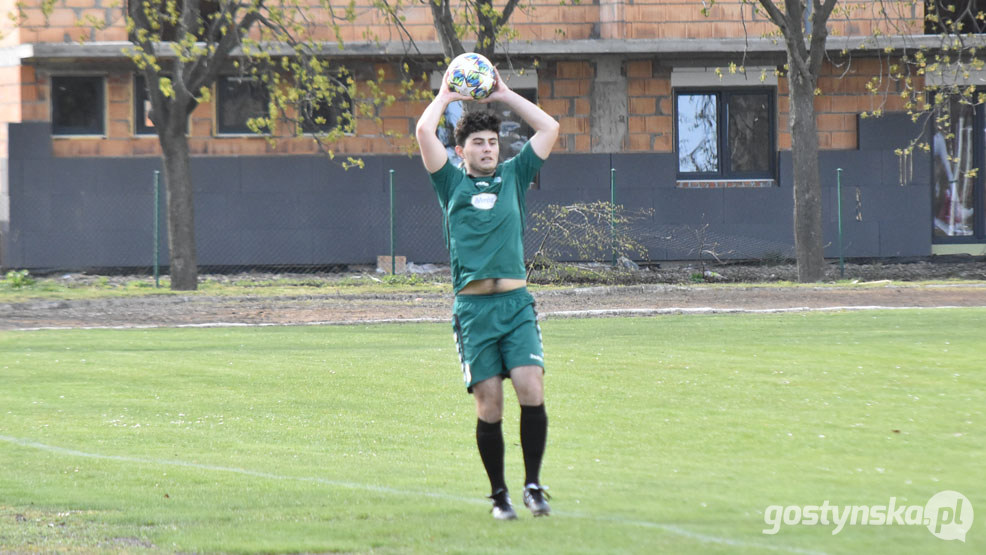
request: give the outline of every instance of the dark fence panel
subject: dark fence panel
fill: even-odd
[[[270,156],[266,157],[193,157],[198,264],[212,271],[238,271],[263,268],[303,271],[342,265],[372,265],[391,249],[391,216],[396,253],[415,263],[447,263],[439,206],[419,159],[405,156],[365,156],[365,168],[345,170],[337,163],[318,156]],[[48,124],[10,124],[10,157],[7,165],[9,216],[3,232],[0,265],[3,269],[74,270],[117,268],[148,273],[153,263],[153,174],[162,167],[157,158],[52,158]],[[714,253],[724,259],[793,257],[793,194],[789,151],[779,155],[779,176],[775,187],[686,189],[677,187],[673,153],[553,154],[541,171],[538,188],[528,192],[528,218],[551,205],[610,200],[612,183],[616,202],[630,212],[648,208],[653,214],[635,221],[624,231],[647,248],[646,257],[652,261],[694,259]],[[837,221],[836,168],[842,168],[843,245],[846,257],[922,256],[930,254],[930,164],[926,156],[914,159],[910,179],[902,183],[896,146],[882,138],[879,148],[821,153],[826,256],[837,257]],[[168,264],[164,190],[161,184],[159,264]],[[861,123],[861,136],[880,136],[880,119]],[[530,255],[543,238],[528,232],[525,243]],[[885,125],[891,131],[904,124],[889,118]],[[393,212],[390,191],[393,170]]]

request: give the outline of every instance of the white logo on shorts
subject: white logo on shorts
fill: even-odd
[[[531,355],[530,353],[530,358],[538,361],[543,363],[543,357],[532,353]]]
[[[479,193],[471,197],[471,202],[474,207],[481,210],[488,210],[492,209],[497,199],[497,195],[488,193]]]

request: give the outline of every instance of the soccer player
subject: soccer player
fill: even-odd
[[[540,108],[508,88],[497,72],[497,83],[491,95],[480,102],[502,101],[536,131],[517,156],[498,164],[500,118],[488,111],[474,111],[462,115],[455,127],[455,151],[463,162],[462,167],[454,167],[435,132],[450,101],[473,99],[449,90],[447,73],[438,93],[417,122],[416,133],[421,155],[442,208],[445,237],[450,254],[454,293],[453,328],[467,390],[474,395],[477,413],[476,439],[480,455],[491,484],[492,515],[498,520],[516,519],[504,476],[504,446],[502,427],[504,378],[510,378],[520,405],[520,435],[526,473],[523,500],[534,516],[550,515],[545,488],[540,484],[539,473],[546,442],[548,421],[544,405],[544,363],[541,337],[531,294],[527,291],[523,247],[526,190],[555,144],[560,124]]]

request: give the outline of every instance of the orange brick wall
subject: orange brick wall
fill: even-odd
[[[876,110],[887,112],[905,111],[904,100],[897,94],[900,90],[897,84],[885,79],[878,86],[878,94],[871,93],[866,87],[874,75],[887,74],[887,60],[869,58],[846,61],[838,65],[826,62],[818,83],[821,94],[814,99],[820,149],[857,149],[857,127],[859,114]],[[780,78],[778,85],[778,149],[785,150],[792,148],[788,117],[790,106],[789,92],[786,79]]]
[[[107,102],[105,138],[59,136],[53,138],[53,148],[55,156],[160,156],[161,152],[156,136],[134,136],[133,74],[125,72],[108,73],[106,80]],[[406,152],[412,145],[412,131],[417,118],[427,105],[423,102],[404,101],[387,106],[376,107],[374,115],[358,118],[356,135],[344,138],[329,146],[336,155],[392,153]],[[192,155],[221,155],[314,154],[319,152],[317,144],[309,137],[288,137],[271,144],[261,136],[218,136],[216,132],[216,104],[210,101],[199,105],[190,117],[189,145]],[[26,109],[23,121],[50,121],[49,101],[50,73],[39,69],[34,86],[26,87],[38,101],[29,105],[45,109],[32,108],[29,119]],[[392,66],[381,64],[367,64],[368,70],[374,72],[379,68],[386,68],[388,76],[382,86],[383,90],[395,95],[400,95],[400,82]],[[388,136],[387,131],[396,132],[399,136]],[[290,133],[279,129],[279,134],[286,135]],[[33,80],[35,71],[30,71]]]
[[[628,60],[625,64],[625,71],[627,78],[628,110],[628,130],[626,151],[642,151],[673,152],[673,124],[672,95],[669,69],[656,67],[652,60]]]
[[[766,35],[776,35],[778,29],[762,14],[756,12],[757,2],[743,2],[739,0],[721,0],[713,3],[701,0],[634,0],[625,3],[624,12],[626,20],[625,26],[627,38],[692,38],[696,39],[758,37]],[[831,36],[868,36],[878,29],[885,34],[898,34],[905,30],[910,34],[923,34],[918,28],[923,16],[923,4],[905,0],[857,0],[850,2],[840,2],[838,9],[830,19],[829,28]],[[703,6],[709,6],[707,16],[702,13]],[[886,10],[886,15],[881,14],[880,9]]]
[[[6,160],[8,157],[8,123],[4,122],[0,122],[0,160]]]
[[[728,0],[716,2],[710,9],[708,18],[702,14],[703,5],[709,5],[699,0],[644,0],[628,2],[625,8],[626,24],[626,31],[628,38],[728,38],[748,36],[758,37],[775,29],[764,17],[754,16],[753,5]],[[744,35],[743,21],[746,21],[746,35]]]
[[[21,43],[19,30],[10,19],[8,16],[15,14],[17,0],[0,0],[0,48],[10,47]]]
[[[591,38],[595,32],[610,38],[650,39],[759,37],[777,31],[763,16],[754,14],[754,5],[737,0],[720,0],[710,7],[708,16],[703,15],[702,8],[710,4],[701,0],[612,0],[561,4],[556,0],[533,0],[516,9],[509,23],[519,35],[517,40],[558,40]],[[26,18],[18,35],[3,40],[15,43],[52,42],[71,42],[87,36],[99,41],[126,40],[124,9],[126,0],[57,0],[52,13],[46,22],[39,7],[41,0],[24,0]],[[923,14],[923,4],[905,0],[856,0],[851,2],[841,2],[829,25],[832,36],[869,35],[878,29],[884,33],[918,33]],[[395,41],[402,38],[398,30],[367,0],[359,0],[355,5],[356,22],[340,25],[340,38],[347,42],[372,40]],[[403,25],[416,41],[435,41],[436,37],[429,8],[424,3],[413,3],[405,8]],[[322,8],[314,7],[306,14],[314,24],[312,38],[320,40],[336,40],[328,24],[328,14]],[[9,34],[13,29],[5,14],[13,10],[16,0],[0,0],[0,34]],[[79,25],[89,15],[108,26],[103,30],[97,30],[85,24]],[[886,17],[879,12],[886,9]]]
[[[560,137],[555,146],[555,151],[572,152],[590,152],[590,97],[595,70],[592,63],[581,61],[561,61],[548,65],[539,71],[539,81],[538,100],[543,109],[558,120],[560,124]]]
[[[124,9],[127,0],[56,0],[53,11],[46,20],[40,9],[40,0],[24,0],[26,18],[20,26],[20,37],[10,40],[22,43],[47,42],[73,42],[85,37],[98,41],[113,41],[126,40]],[[510,23],[519,33],[522,40],[588,39],[598,18],[599,6],[591,3],[562,6],[550,0],[536,0],[515,10]],[[341,24],[339,38],[346,42],[353,42],[373,40],[397,41],[403,38],[398,29],[369,1],[361,0],[356,3],[355,12],[358,16],[354,22]],[[410,4],[404,11],[403,27],[418,41],[435,41],[436,37],[430,9],[424,4]],[[326,11],[318,6],[318,2],[312,1],[312,7],[306,13],[306,19],[312,22],[310,39],[333,41],[337,38],[329,25],[325,24],[330,18]],[[106,26],[102,31],[82,23],[88,15],[94,17]],[[4,16],[0,22],[0,33],[14,29]],[[13,12],[14,0],[0,0],[4,4],[11,5],[3,13]]]
[[[819,141],[821,149],[857,149],[857,114],[880,109],[886,112],[905,111],[904,100],[894,93],[899,92],[895,83],[884,80],[879,88],[880,94],[874,95],[866,88],[872,77],[880,73],[881,61],[876,59],[857,59],[838,66],[827,62],[818,81],[822,94],[815,99]],[[670,83],[670,70],[660,67],[651,60],[628,60],[625,64],[628,93],[628,130],[626,151],[641,152],[673,152],[673,98]],[[777,97],[778,149],[789,150],[791,145],[788,117],[790,102],[786,78],[781,77],[778,83]],[[883,74],[887,72],[887,61],[882,60]]]
[[[0,122],[43,121],[47,120],[48,107],[47,103],[39,98],[39,90],[37,86],[34,68],[27,66],[11,66],[7,67],[0,67]]]
[[[21,69],[18,65],[9,67],[0,67],[0,122],[17,122],[21,121]]]
[[[857,114],[878,109],[888,112],[904,110],[903,101],[896,93],[896,85],[884,80],[879,96],[866,90],[872,76],[886,71],[886,60],[857,59],[838,66],[827,63],[818,82],[822,94],[815,99],[820,146],[824,149],[856,149]],[[673,152],[673,95],[669,68],[652,59],[631,59],[623,62],[627,83],[627,132],[624,152]],[[590,152],[592,148],[591,98],[596,66],[590,61],[560,61],[543,62],[539,69],[539,104],[561,123],[561,134],[555,150],[566,152]],[[107,74],[107,137],[54,137],[53,144],[57,156],[158,156],[161,152],[155,136],[134,137],[133,76],[127,72]],[[425,101],[405,101],[375,108],[374,116],[359,116],[355,136],[347,137],[331,146],[337,154],[371,154],[404,152],[413,145],[411,138],[416,120],[426,105]],[[214,102],[200,104],[190,119],[190,149],[196,155],[316,154],[318,146],[308,137],[281,139],[273,146],[260,136],[217,136]],[[26,67],[0,69],[4,83],[20,78],[21,85],[0,85],[0,112],[7,118],[0,121],[49,121],[49,72]],[[787,122],[790,102],[786,79],[779,78],[777,97],[778,149],[787,150],[792,146]],[[385,69],[383,89],[399,97],[400,79],[390,64],[368,65],[367,73]],[[365,90],[357,96],[368,97]]]

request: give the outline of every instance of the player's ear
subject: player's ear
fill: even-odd
[[[464,153],[463,148],[461,145],[457,145],[454,147],[456,155],[460,158],[464,158]]]

